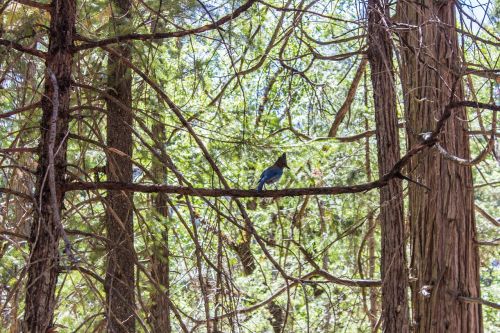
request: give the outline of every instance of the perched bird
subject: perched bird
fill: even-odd
[[[260,178],[257,190],[259,192],[262,190],[265,184],[270,184],[278,181],[282,175],[284,167],[289,168],[287,164],[286,157],[286,153],[283,153],[273,165],[264,170]]]

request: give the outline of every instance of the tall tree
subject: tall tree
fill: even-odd
[[[164,193],[159,193],[154,196],[154,206],[156,213],[156,218],[161,226],[159,238],[154,240],[151,261],[151,266],[152,276],[162,289],[155,288],[152,292],[151,320],[154,331],[169,333],[172,331],[170,313],[170,305],[168,301],[170,296],[170,261],[168,220],[170,216],[168,208],[167,195]],[[163,123],[155,123],[152,127],[152,133],[155,139],[154,144],[157,151],[164,153],[160,145],[166,141],[166,130]],[[152,172],[157,182],[167,178],[167,169],[164,163],[156,157],[153,157],[152,164]],[[161,119],[160,113],[155,112],[156,118]]]
[[[397,117],[395,83],[392,61],[393,52],[392,43],[388,21],[389,17],[389,6],[386,0],[368,0],[368,57],[371,69],[371,74],[375,112],[379,176],[383,176],[393,167],[400,158],[399,138]],[[401,180],[393,178],[388,185],[380,189],[380,206],[381,244],[382,256],[381,261],[382,293],[382,310],[383,332],[403,333],[409,331],[407,294],[408,282],[405,253],[403,202],[403,194]]]
[[[107,330],[114,333],[125,332],[135,332],[135,310],[134,277],[135,260],[133,226],[133,198],[131,192],[110,191],[107,196],[106,219],[106,226],[109,242],[108,257],[105,282],[107,314]],[[131,59],[131,44],[123,43],[114,47],[114,52],[109,52],[108,65],[108,94],[114,98],[107,98],[107,145],[110,149],[108,153],[107,175],[108,181],[132,182],[132,163],[131,159],[133,147],[132,134],[131,91],[132,79],[130,70],[120,58]],[[117,35],[127,30],[131,24],[130,15],[131,4],[129,0],[113,0],[112,5],[112,15],[110,23],[113,34]]]
[[[28,275],[23,332],[46,332],[52,325],[54,311],[56,306],[55,291],[59,266],[59,243],[62,233],[60,216],[64,198],[63,187],[65,183],[67,162],[66,158],[69,117],[72,53],[76,12],[76,4],[74,0],[62,1],[53,0],[48,9],[50,13],[49,42],[48,51],[45,58],[46,67],[44,89],[42,100],[42,118],[40,124],[39,163],[37,173],[36,193],[34,198],[39,198],[36,203],[35,214],[31,228],[30,239],[30,260],[28,264]]]
[[[410,183],[409,196],[409,216],[411,225],[412,245],[411,267],[416,277],[416,282],[412,284],[413,315],[417,332],[482,332],[481,306],[477,304],[466,304],[459,301],[457,295],[478,297],[480,293],[478,249],[474,242],[476,234],[474,211],[472,175],[469,167],[457,165],[445,159],[435,150],[429,150],[414,157],[409,165],[414,177],[429,185],[431,192]],[[460,72],[460,59],[455,22],[455,1],[450,0],[440,1],[425,0],[418,3],[407,1],[398,2],[398,18],[408,29],[401,34],[402,50],[402,79],[405,95],[405,111],[407,120],[409,146],[419,143],[419,133],[432,131],[449,101],[464,99]],[[467,159],[470,155],[465,107],[453,109],[453,115],[447,122],[439,138],[441,145],[451,153]]]

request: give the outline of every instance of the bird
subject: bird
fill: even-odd
[[[260,177],[259,182],[257,189],[258,192],[262,191],[265,184],[269,184],[277,182],[281,177],[283,173],[283,168],[289,168],[287,164],[286,157],[286,153],[283,153],[273,165],[264,170]]]

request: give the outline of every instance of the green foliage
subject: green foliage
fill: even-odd
[[[352,8],[358,4],[347,0],[334,3],[320,1],[298,20],[296,11],[283,11],[258,3],[220,29],[161,41],[131,40],[133,62],[179,106],[232,188],[255,189],[260,173],[283,152],[287,152],[290,166],[277,186],[287,188],[360,184],[378,178],[375,137],[349,142],[325,137],[347,93],[362,55],[356,54],[337,61],[313,59],[313,51],[327,56],[359,51],[365,46],[363,17]],[[254,306],[274,295],[288,283],[274,267],[269,255],[291,276],[300,277],[320,267],[343,279],[379,278],[380,231],[377,225],[372,243],[375,258],[369,258],[368,219],[378,217],[378,192],[373,192],[334,196],[242,200],[253,226],[266,243],[267,255],[253,238],[249,246],[257,267],[252,275],[244,275],[241,258],[233,246],[246,240],[245,222],[234,199],[168,196],[168,218],[154,210],[154,194],[135,193],[134,244],[137,254],[138,332],[151,330],[151,307],[155,289],[150,280],[152,257],[160,252],[166,231],[170,256],[170,298],[191,328],[206,315],[199,274],[207,290],[210,317]],[[105,295],[101,279],[105,276],[107,250],[104,225],[106,191],[75,191],[66,193],[63,221],[82,267],[94,274],[73,270],[62,270],[58,283],[55,323],[64,327],[61,331],[102,329]],[[160,158],[164,167],[170,159],[178,172],[196,188],[223,188],[192,136],[151,86],[133,72],[134,144],[133,160],[136,168],[143,169],[135,182],[186,185],[172,169],[158,179],[150,176],[154,160]],[[68,176],[70,180],[105,181],[105,174],[98,170],[106,166],[106,104],[102,93],[107,90],[107,54],[99,47],[74,54],[73,81],[94,87],[100,91],[73,86],[70,133],[85,138],[68,137]],[[134,2],[129,17],[119,30],[108,24],[112,9],[108,1],[79,1],[77,33],[97,41],[118,34],[178,31],[213,23],[206,10],[216,19],[233,12],[243,1],[205,3],[204,9],[197,0]],[[276,304],[289,312],[284,332],[370,332],[370,325],[360,288],[340,286],[315,277],[315,282],[298,284],[273,298]],[[21,318],[25,277],[23,271],[30,250],[26,241],[34,207],[28,201],[4,194],[0,199],[0,231],[20,233],[24,239],[0,233],[0,302],[7,310],[1,332],[7,331],[11,316]],[[0,106],[2,113],[40,101],[43,91],[44,61],[0,46],[1,81]],[[3,38],[45,51],[49,37],[44,34],[50,16],[42,11],[9,5],[2,16]],[[1,147],[36,147],[40,139],[38,129],[41,113],[40,108],[0,119]],[[361,80],[350,111],[339,130],[338,137],[355,135],[375,128],[369,74]],[[2,155],[0,186],[31,194],[35,185],[35,172],[37,155]],[[270,310],[264,306],[218,322],[223,331],[271,332]],[[481,253],[481,278],[483,298],[499,302],[500,280],[497,247],[486,247]],[[493,68],[498,58],[498,49],[465,39],[465,58],[479,68]],[[476,203],[495,217],[500,216],[499,184],[475,189]],[[475,184],[499,181],[498,163],[490,156],[474,172]],[[477,99],[488,102],[493,88],[489,79],[474,77]],[[491,223],[478,215],[478,240],[492,240],[496,235]],[[500,322],[494,310],[484,307],[485,327],[492,332],[500,328]],[[482,136],[474,136],[470,149],[475,157],[487,142]],[[152,134],[153,125],[165,125],[165,141]],[[486,129],[491,128],[492,112],[483,112],[481,120]],[[321,44],[313,43],[358,36],[349,42]],[[471,128],[480,129],[479,119],[471,109]],[[398,107],[402,115],[404,94],[398,90]],[[181,330],[172,314],[173,332]],[[197,250],[205,255],[198,268]],[[401,130],[402,151],[408,148]],[[276,7],[284,6],[281,1],[268,1]],[[15,177],[14,166],[25,168]],[[63,256],[61,265],[66,268],[70,262]],[[371,169],[371,180],[367,174],[367,161]],[[370,262],[374,262],[374,272],[369,273]],[[226,275],[219,277],[214,265]]]

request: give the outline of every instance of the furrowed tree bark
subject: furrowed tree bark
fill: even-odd
[[[42,100],[42,117],[40,125],[39,164],[37,172],[36,194],[37,204],[29,238],[30,249],[23,329],[23,332],[44,333],[51,327],[56,306],[55,292],[59,263],[59,242],[61,235],[60,222],[53,216],[60,216],[64,198],[63,186],[65,182],[66,168],[66,157],[67,143],[66,139],[68,132],[72,55],[71,48],[73,43],[76,12],[76,4],[74,0],[53,1],[50,5],[49,45],[46,60],[46,67],[44,89]],[[53,163],[55,178],[56,202],[52,202],[48,181],[49,163],[49,152],[50,148],[54,154]],[[57,106],[57,116],[55,124],[52,123],[52,133],[50,133],[51,123],[51,118],[54,112],[54,106]],[[51,73],[56,78],[56,87],[50,77]],[[51,134],[55,140],[51,142]]]
[[[367,216],[368,224],[368,233],[367,237],[368,249],[368,278],[373,279],[375,274],[376,260],[375,254],[376,246],[375,231],[376,223],[376,219],[374,215],[374,212],[370,211]],[[378,307],[377,292],[373,287],[369,291],[370,306],[368,315],[369,315],[372,332],[376,333],[377,320],[378,316]],[[370,149],[369,138],[365,138],[365,166],[367,178],[368,181],[372,181],[372,172],[370,158]],[[367,110],[368,108],[368,94],[367,90],[366,73],[364,82],[365,88],[365,104]],[[368,129],[368,120],[365,118],[365,129]]]
[[[163,332],[168,333],[172,332],[171,328],[170,307],[168,300],[170,296],[170,268],[169,235],[168,225],[170,216],[168,208],[167,197],[167,193],[158,193],[154,195],[154,205],[160,232],[160,236],[159,240],[155,240],[152,248],[153,252],[151,259],[151,264],[152,276],[158,283],[163,288],[161,293],[154,287],[152,298],[151,319],[154,332]],[[158,182],[167,178],[167,168],[158,158],[153,157],[152,173]],[[152,132],[155,139],[155,148],[159,151],[163,151],[157,146],[166,141],[165,132],[165,125],[162,123],[155,123],[152,128]],[[161,115],[157,114],[155,118],[161,119]]]
[[[473,195],[473,181],[470,167],[458,165],[445,159],[435,150],[428,150],[411,159],[409,169],[413,171],[411,176],[433,189],[429,192],[413,184],[409,184],[409,208],[412,240],[411,268],[417,279],[412,285],[412,298],[415,332],[425,333],[430,332],[483,332],[481,304],[466,304],[458,300],[457,296],[480,297],[478,248],[474,243],[476,236]],[[457,35],[455,29],[455,2],[450,0],[437,1],[425,0],[419,3],[406,1],[398,2],[397,17],[402,23],[416,26],[400,33],[402,61],[401,73],[405,98],[405,111],[408,124],[408,138],[410,147],[420,141],[418,134],[432,129],[450,101],[463,101],[463,89],[461,79]],[[439,138],[441,144],[448,152],[466,159],[470,158],[469,142],[467,132],[467,115],[464,106],[454,109]]]
[[[397,117],[395,84],[392,60],[392,44],[388,21],[389,15],[389,4],[384,0],[368,0],[368,57],[371,69],[371,75],[375,112],[379,175],[386,174],[400,158],[399,138]],[[403,197],[402,184],[401,179],[392,179],[387,186],[380,188],[380,195],[381,252],[382,302],[382,332],[402,333],[409,332],[407,292],[408,288],[408,276],[406,266],[404,232]]]
[[[107,331],[111,333],[135,332],[134,260],[135,256],[134,247],[133,218],[133,193],[121,191],[109,191],[106,202],[106,227],[109,243],[105,283],[107,323]],[[132,79],[130,70],[116,55],[109,53],[108,58],[108,93],[129,109],[127,110],[110,99],[107,100],[107,145],[111,148],[108,154],[107,177],[109,181],[132,181],[132,165],[131,161],[133,145],[132,136],[132,115],[129,111],[131,107],[131,89]],[[112,16],[110,22],[112,34],[119,34],[128,28],[131,23],[130,16],[131,5],[129,0],[113,0],[112,5]],[[126,59],[131,59],[131,46],[127,42],[116,46],[116,50]]]

